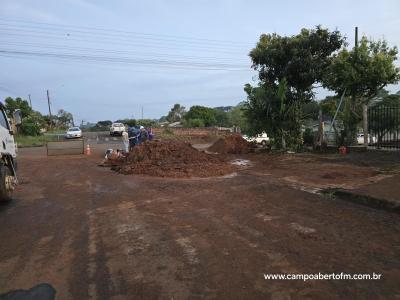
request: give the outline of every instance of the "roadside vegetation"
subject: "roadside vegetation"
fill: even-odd
[[[57,140],[57,136],[51,135],[39,135],[33,136],[23,135],[17,134],[15,137],[17,144],[18,148],[31,147],[38,147],[46,145],[47,142]]]
[[[253,68],[259,72],[259,83],[255,86],[246,83],[245,90],[248,96],[245,106],[245,112],[250,130],[254,133],[265,131],[272,137],[275,147],[284,149],[288,148],[297,149],[302,145],[303,140],[301,128],[305,125],[304,106],[314,100],[316,88],[321,86],[336,93],[335,100],[343,95],[345,99],[342,113],[340,117],[343,124],[343,130],[335,132],[343,145],[351,145],[355,140],[358,126],[362,120],[361,106],[370,104],[384,87],[398,82],[400,78],[399,70],[394,63],[397,58],[397,47],[389,48],[384,40],[375,42],[362,36],[360,46],[350,49],[346,48],[346,41],[339,31],[329,31],[318,26],[314,29],[302,29],[298,35],[283,37],[276,34],[263,34],[255,48],[251,50],[250,55],[253,62]]]
[[[210,107],[195,105],[187,109],[179,103],[175,104],[166,115],[157,120],[149,119],[121,119],[114,121],[130,126],[158,127],[162,126],[181,127],[221,127],[232,128],[245,134],[254,135],[265,132],[269,135],[272,146],[276,149],[287,149],[298,150],[305,145],[314,146],[316,142],[314,126],[322,115],[332,120],[337,111],[337,121],[333,127],[337,146],[354,144],[358,132],[362,131],[363,109],[369,106],[400,105],[400,94],[391,94],[384,89],[387,85],[397,83],[400,79],[400,73],[394,62],[397,58],[398,51],[396,47],[390,48],[385,40],[374,41],[363,36],[359,44],[351,49],[347,47],[346,38],[338,31],[331,31],[318,26],[312,29],[302,29],[299,34],[291,36],[281,36],[277,34],[262,34],[256,46],[248,53],[253,63],[252,68],[258,72],[258,81],[255,85],[247,84],[243,88],[248,98],[234,106]],[[74,123],[72,114],[62,109],[55,115],[50,117],[32,109],[26,100],[8,97],[5,101],[6,112],[10,115],[17,109],[21,110],[23,122],[18,131],[17,140],[21,145],[41,145],[53,138],[49,134],[63,131]],[[93,124],[81,126],[83,131],[108,131],[113,121],[103,120]],[[336,94],[316,102],[316,89],[322,87]],[[383,118],[383,124],[371,124],[371,128],[382,126],[389,130],[399,125],[394,120]],[[340,108],[341,99],[344,100]]]

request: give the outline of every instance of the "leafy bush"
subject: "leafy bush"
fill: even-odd
[[[138,125],[146,127],[146,128],[151,127],[155,127],[157,125],[157,121],[150,119],[139,119],[135,122],[138,123],[135,125]]]
[[[303,134],[303,138],[304,144],[309,146],[313,145],[314,141],[314,134],[311,128],[306,128]]]
[[[24,135],[35,136],[41,135],[40,134],[40,130],[43,126],[44,128],[43,121],[43,120],[39,114],[32,113],[31,115],[24,118],[23,117],[22,123],[20,127],[19,132]]]
[[[171,129],[166,127],[163,131],[163,134],[168,135],[174,135],[174,133]]]
[[[189,119],[186,124],[188,128],[189,127],[205,127],[205,123],[202,119],[198,118],[194,118],[196,119]]]
[[[20,133],[24,135],[32,136],[36,136],[40,135],[40,126],[37,124],[31,122],[25,121],[26,122],[22,124],[20,128]]]
[[[184,118],[188,127],[207,127],[216,125],[215,110],[211,108],[202,106],[195,105],[197,106],[192,106],[189,111],[185,114]]]

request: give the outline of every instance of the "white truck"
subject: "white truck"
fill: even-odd
[[[262,146],[266,146],[268,145],[270,140],[269,139],[268,135],[264,132],[262,133],[257,135],[253,137],[250,137],[246,135],[243,135],[243,137],[246,141],[251,142],[258,144],[261,144]]]
[[[15,187],[17,183],[17,175],[16,171],[17,167],[17,147],[14,138],[14,131],[10,124],[6,114],[4,105],[0,101],[0,132],[1,146],[0,171],[0,202],[11,200],[12,194]],[[21,117],[20,110],[15,110],[13,118],[15,126],[21,124]]]
[[[120,123],[112,123],[111,127],[110,128],[110,134],[111,136],[118,135],[122,136],[122,134],[125,130],[126,131],[124,124]]]

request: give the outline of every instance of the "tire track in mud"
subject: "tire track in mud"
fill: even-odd
[[[56,288],[58,297],[63,298],[70,298],[69,287],[65,279],[69,276],[73,257],[72,245],[74,241],[72,237],[74,232],[64,225],[71,221],[66,212],[67,208],[60,204],[63,198],[63,193],[56,197],[51,197],[55,187],[44,184],[45,180],[47,184],[51,179],[38,176],[34,179],[27,179],[27,169],[23,167],[21,171],[22,185],[17,190],[8,221],[12,221],[6,228],[12,228],[11,234],[7,239],[8,243],[15,246],[1,251],[3,255],[10,250],[19,254],[8,261],[6,268],[7,272],[7,277],[0,281],[0,291],[23,288],[28,289],[37,284],[46,282]],[[19,196],[28,191],[26,198]],[[37,170],[36,161],[33,170]],[[3,262],[3,256],[1,259],[0,266]]]
[[[329,201],[316,194],[291,187],[286,179],[248,173],[248,169],[239,171],[237,177],[181,180],[161,179],[116,175],[110,171],[96,167],[95,160],[61,158],[47,160],[40,172],[36,169],[31,172],[30,167],[41,168],[40,160],[24,171],[30,183],[20,190],[20,195],[27,198],[26,202],[14,205],[4,212],[0,225],[13,228],[13,232],[1,229],[7,243],[16,249],[8,249],[8,245],[0,246],[0,268],[15,271],[11,274],[0,274],[6,283],[0,282],[0,288],[15,288],[51,278],[60,299],[99,299],[218,298],[228,299],[269,298],[273,299],[302,298],[350,298],[355,295],[362,297],[389,298],[390,294],[398,293],[399,259],[397,243],[400,230],[397,217],[339,202]],[[348,282],[276,282],[264,280],[263,273],[331,271],[332,269],[358,271],[384,271],[386,279],[378,283]],[[29,192],[29,186],[47,188],[31,190],[41,198],[35,199]]]
[[[90,213],[96,218],[96,235],[95,240],[102,240],[105,256],[105,262],[110,275],[109,288],[109,295],[114,297],[134,295],[139,298],[157,298],[162,296],[179,299],[187,298],[190,286],[191,276],[184,264],[175,254],[171,247],[172,238],[167,230],[161,227],[148,216],[137,211],[133,201],[124,201],[115,206],[103,207],[94,210]],[[175,280],[180,276],[183,280]]]

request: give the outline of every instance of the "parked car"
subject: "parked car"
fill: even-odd
[[[122,133],[126,131],[126,130],[125,126],[121,123],[113,123],[111,127],[110,128],[110,135],[112,136],[117,135],[121,135],[122,137]]]
[[[68,129],[65,135],[65,136],[67,139],[76,138],[81,138],[82,136],[82,132],[80,128],[78,127],[72,127]]]
[[[364,135],[363,133],[359,133],[358,135],[357,133],[357,144],[360,145],[364,144]],[[368,138],[368,142],[369,144],[374,143],[378,142],[377,141],[377,138],[375,136],[371,136],[369,133]]]
[[[261,144],[261,145],[265,146],[269,144],[270,140],[268,136],[265,132],[262,133],[257,135],[253,137],[250,137],[246,135],[243,135],[243,138],[249,142],[253,142],[257,144]]]

